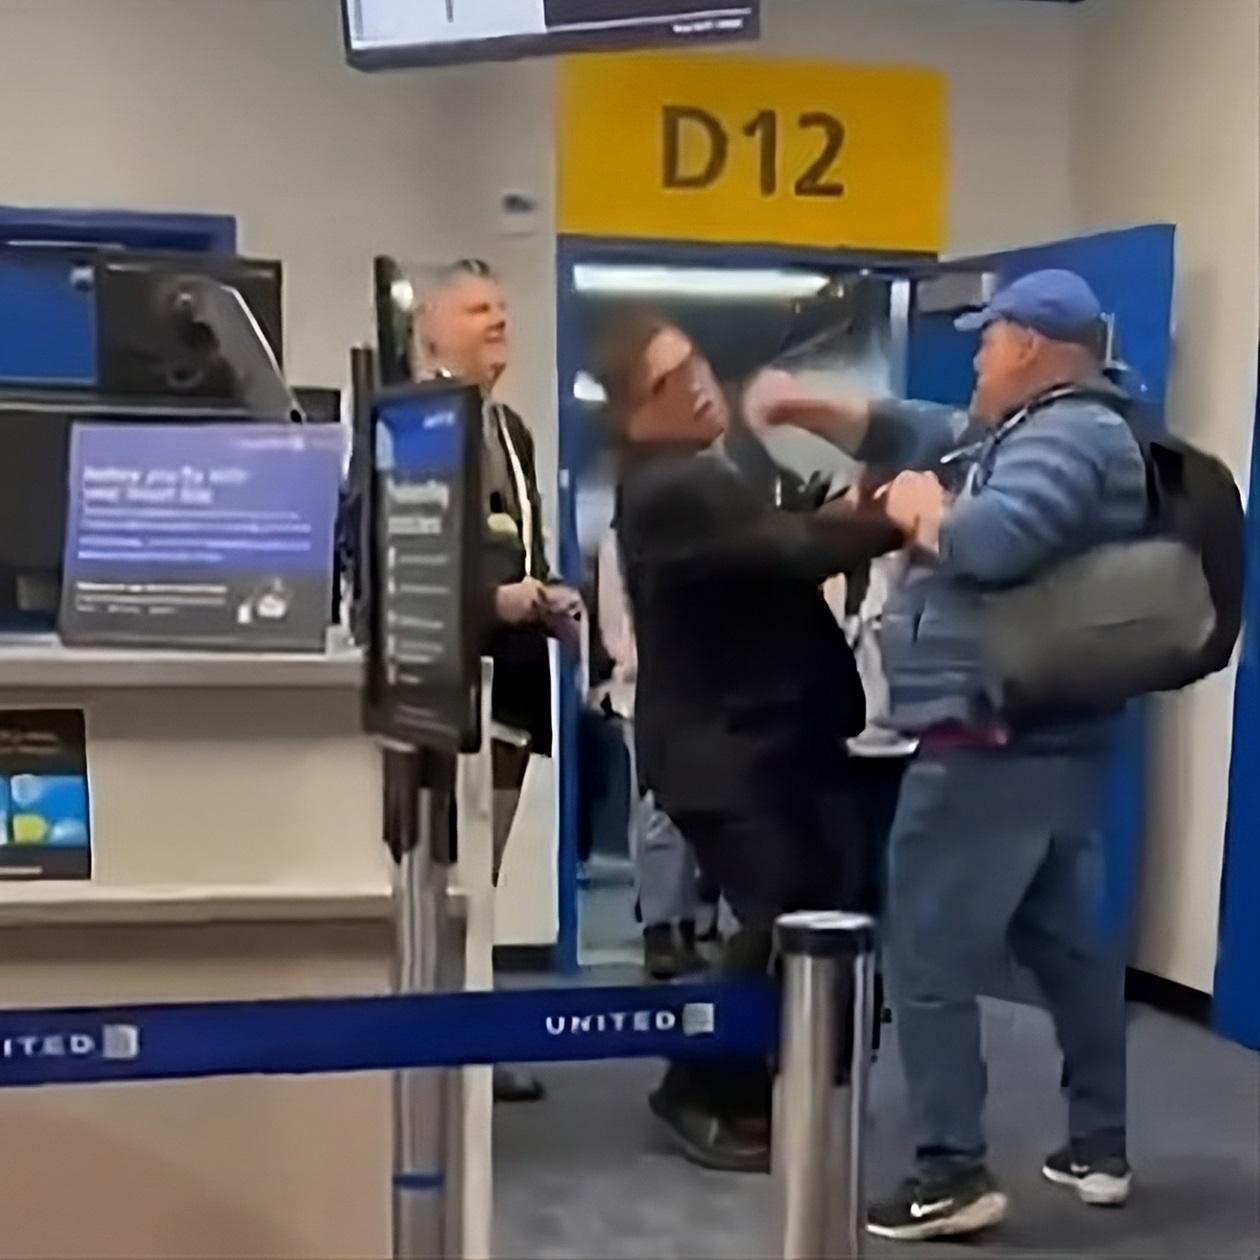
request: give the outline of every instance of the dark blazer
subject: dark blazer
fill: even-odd
[[[549,756],[553,738],[550,660],[547,635],[541,627],[510,627],[498,624],[490,602],[486,624],[489,628],[484,650],[493,657],[495,665],[493,713],[496,720],[530,733],[532,751]],[[527,575],[546,583],[553,579],[544,544],[542,507],[537,475],[533,437],[521,417],[509,407],[502,407],[505,430],[520,463],[532,510],[533,536],[530,572],[526,574],[525,549],[519,543],[508,547],[498,542],[489,543],[488,576],[491,587],[523,580]],[[492,506],[512,517],[520,528],[524,517],[520,504],[513,501]]]
[[[728,812],[782,792],[785,774],[795,783],[812,772],[834,773],[843,740],[864,728],[866,703],[851,651],[820,591],[825,579],[902,545],[898,534],[885,520],[828,518],[777,509],[770,494],[782,501],[782,485],[761,465],[739,470],[738,440],[699,454],[664,451],[632,454],[624,468],[620,490],[619,530],[638,641],[636,736],[641,779],[669,813]]]

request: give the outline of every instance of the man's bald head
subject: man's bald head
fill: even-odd
[[[487,264],[478,260],[464,260],[442,270],[431,288],[419,301],[415,323],[415,344],[418,369],[425,376],[446,373],[490,393],[506,369],[508,360],[508,325],[506,300],[499,279]]]

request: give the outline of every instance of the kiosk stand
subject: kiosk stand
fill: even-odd
[[[366,355],[358,351],[354,361],[359,456],[371,459],[366,498],[363,594],[367,644],[364,703],[365,728],[384,742],[385,840],[393,860],[397,953],[393,988],[399,995],[488,986],[488,975],[469,975],[467,915],[476,900],[479,942],[485,937],[483,884],[489,886],[493,794],[489,706],[492,677],[476,652],[482,596],[480,462],[480,399],[477,392],[448,381],[367,391]],[[483,1069],[399,1071],[394,1083],[393,1253],[397,1260],[429,1260],[489,1252],[489,1178],[463,1176],[463,1153],[467,1147],[477,1166],[488,1165],[487,1136],[471,1132],[474,1121],[489,1125],[489,1086]],[[461,858],[474,899],[455,890],[453,875]],[[483,1237],[466,1237],[465,1221],[477,1220]],[[465,1188],[483,1211],[465,1212]],[[469,853],[456,852],[457,833],[468,837]],[[483,882],[473,865],[486,867]]]

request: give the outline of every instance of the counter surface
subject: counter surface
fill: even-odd
[[[68,647],[53,635],[7,636],[0,638],[0,689],[222,688],[357,688],[362,684],[363,652],[347,644],[333,644],[324,654],[187,651],[158,651],[146,649]]]

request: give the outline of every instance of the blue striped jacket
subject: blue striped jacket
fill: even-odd
[[[917,402],[885,402],[873,406],[871,427],[859,456],[866,462],[886,467],[932,469],[957,496],[941,527],[939,559],[917,561],[885,609],[880,640],[891,697],[890,725],[910,733],[952,722],[989,724],[998,716],[986,711],[980,688],[980,610],[983,591],[1028,582],[1052,564],[1096,545],[1141,534],[1147,518],[1146,472],[1141,449],[1121,411],[1128,397],[1111,386],[1090,384],[1091,393],[1109,393],[1115,396],[1117,411],[1098,398],[1064,397],[1036,410],[1026,418],[986,431],[957,409]],[[1058,731],[1055,744],[1099,737],[1098,722]]]

